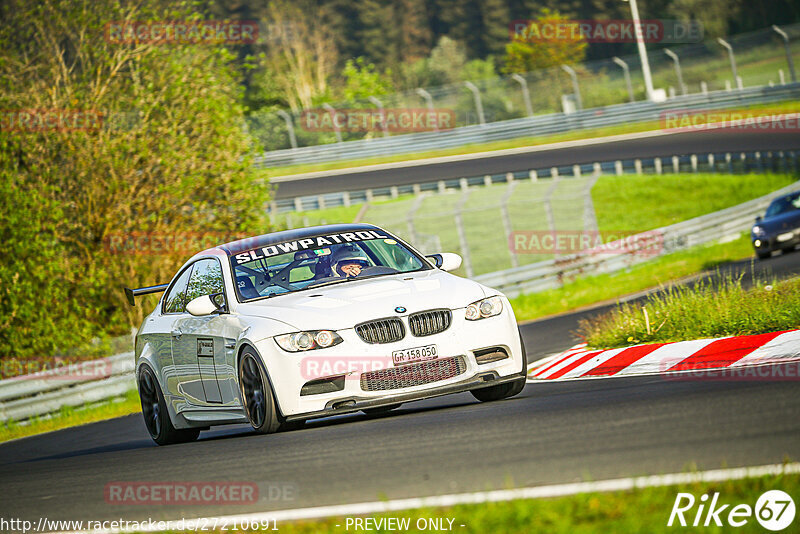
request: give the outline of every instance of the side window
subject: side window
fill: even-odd
[[[189,281],[186,297],[186,303],[200,296],[218,294],[223,293],[223,278],[221,266],[217,260],[213,259],[204,259],[195,263]],[[223,304],[221,295],[214,300],[218,306]]]
[[[182,273],[170,289],[164,300],[163,313],[180,313],[184,311],[185,303],[187,302],[186,295],[188,282],[194,266],[190,266],[182,272]]]

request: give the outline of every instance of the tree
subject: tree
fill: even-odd
[[[38,4],[18,0],[8,0],[0,5],[0,14],[5,22],[0,28],[0,109],[5,110],[0,157],[0,231],[6,248],[16,253],[6,257],[0,270],[0,313],[4,321],[0,341],[12,355],[47,353],[66,347],[91,334],[124,333],[141,322],[146,306],[129,307],[121,289],[168,281],[179,265],[201,246],[212,246],[238,235],[269,230],[261,214],[270,193],[248,175],[250,140],[243,127],[243,108],[232,56],[224,46],[136,42],[122,43],[103,37],[108,21],[171,21],[198,17],[186,7],[165,10],[154,0],[124,6],[113,0],[52,0]],[[35,116],[57,118],[52,122],[31,120]]]
[[[284,35],[279,35],[276,43],[269,46],[261,57],[261,65],[264,75],[271,76],[284,95],[285,100],[293,111],[312,107],[315,103],[329,99],[329,80],[336,67],[337,53],[334,39],[330,29],[319,22],[327,15],[309,1],[295,1],[281,0],[269,3],[268,12],[269,19],[279,31],[285,31]]]
[[[531,22],[523,32],[517,32],[510,43],[506,47],[503,72],[508,73],[518,73],[562,65],[570,65],[581,62],[585,58],[587,43],[580,38],[562,37],[549,38],[548,32],[543,34],[542,29],[567,24],[570,20],[558,12],[543,9],[538,17]]]

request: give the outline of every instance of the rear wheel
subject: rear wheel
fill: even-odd
[[[265,373],[258,360],[258,356],[250,349],[245,349],[239,363],[239,379],[242,398],[251,425],[257,433],[274,433],[280,428],[280,421],[277,413],[275,401]]]
[[[198,438],[200,429],[176,429],[170,420],[162,392],[153,372],[150,368],[146,366],[139,372],[138,387],[145,425],[152,439],[159,445],[165,445],[192,441]]]

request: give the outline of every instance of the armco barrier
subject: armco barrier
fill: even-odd
[[[738,107],[800,99],[800,82],[776,86],[764,86],[728,91],[716,91],[675,97],[660,103],[645,101],[582,110],[573,114],[556,113],[457,128],[448,131],[419,133],[273,151],[254,158],[254,166],[260,168],[280,166],[403,154],[449,148],[501,140],[556,134],[576,130],[596,128],[634,122],[659,121],[663,111],[678,109],[718,109],[728,107]]]
[[[101,379],[59,377],[55,371],[0,380],[0,421],[21,420],[56,412],[63,406],[77,406],[118,397],[135,388],[133,351],[99,360],[108,366]],[[603,255],[577,254],[475,277],[476,281],[498,289],[512,297],[524,292],[533,292],[559,287],[565,281],[580,275],[614,272],[653,257],[652,255],[637,255],[635,249],[625,254],[618,253]],[[761,214],[773,197],[800,188],[800,181],[778,191],[739,205],[649,232],[663,234],[663,254],[728,237],[736,236],[752,224],[756,215]]]

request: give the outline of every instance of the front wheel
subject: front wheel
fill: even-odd
[[[256,432],[265,434],[276,432],[280,426],[280,422],[276,408],[276,404],[268,380],[262,367],[259,363],[256,354],[247,348],[239,362],[239,380],[242,399],[251,425]]]
[[[757,256],[760,260],[764,260],[771,257],[771,252],[769,251],[764,252],[760,251],[756,251]]]
[[[170,419],[160,387],[151,369],[145,366],[139,374],[138,387],[145,425],[152,439],[159,445],[165,445],[193,441],[198,437],[200,429],[176,429]]]

